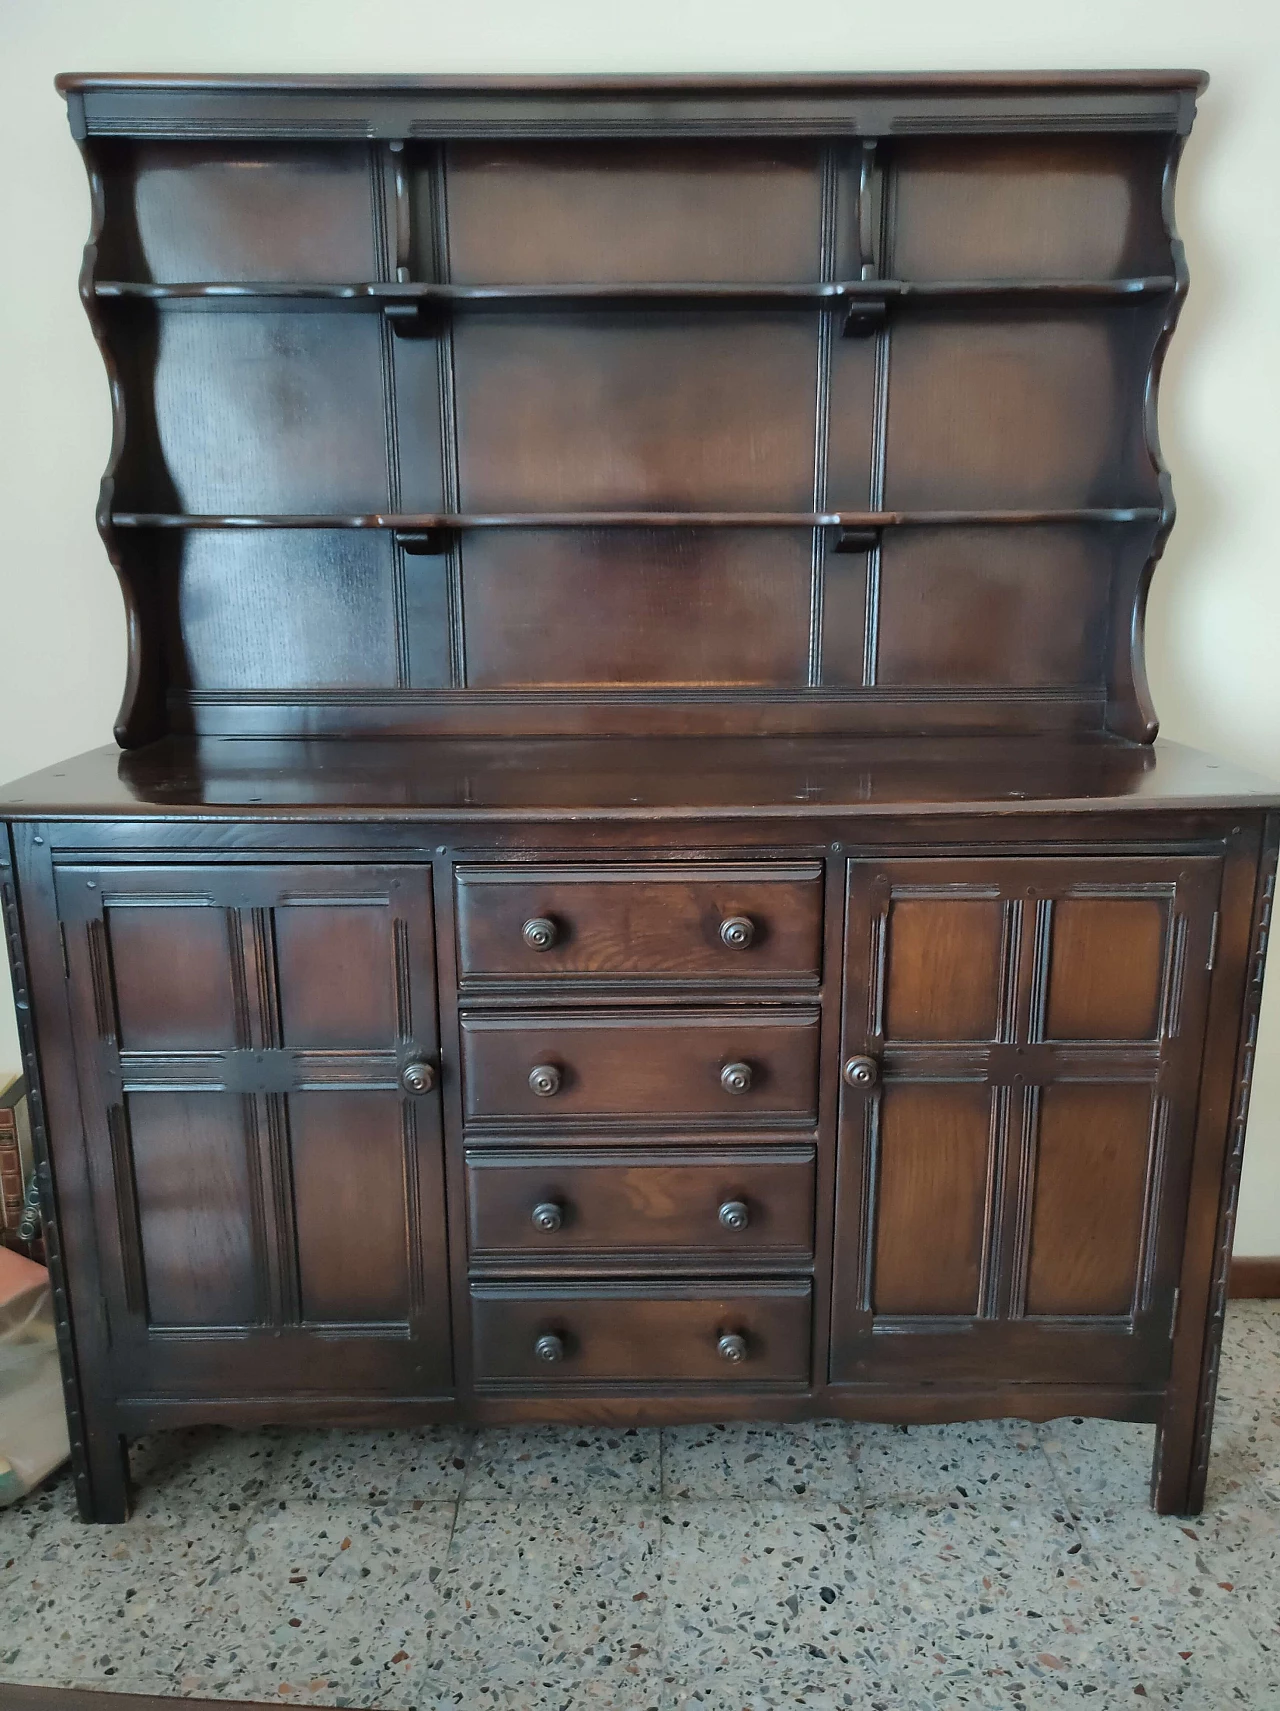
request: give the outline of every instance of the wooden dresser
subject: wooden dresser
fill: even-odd
[[[1082,1413],[1156,1422],[1155,1505],[1189,1513],[1201,1505],[1280,819],[1276,788],[1158,742],[1141,659],[1145,593],[1174,516],[1156,437],[1156,382],[1187,280],[1172,217],[1174,170],[1203,79],[1195,73],[764,80],[61,78],[93,193],[81,292],[109,371],[115,432],[97,518],[128,612],[129,668],[117,742],[6,789],[3,898],[35,1121],[81,1511],[104,1521],[128,1512],[127,1436],[180,1422],[673,1421],[817,1415],[905,1422]]]

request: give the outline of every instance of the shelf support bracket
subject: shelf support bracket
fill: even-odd
[[[865,338],[874,336],[884,325],[887,319],[888,308],[885,296],[857,296],[847,299],[842,334],[846,338]]]
[[[409,556],[418,557],[443,556],[450,550],[456,530],[441,526],[418,530],[394,530],[395,543]]]
[[[838,528],[831,550],[836,553],[849,554],[869,552],[879,546],[883,532],[880,526],[842,526]]]

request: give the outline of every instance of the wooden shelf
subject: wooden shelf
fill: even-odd
[[[429,514],[375,513],[352,515],[306,514],[212,514],[113,512],[109,520],[115,528],[195,530],[243,529],[392,530],[400,533],[494,529],[696,528],[817,528],[873,530],[901,527],[956,526],[1025,526],[1043,524],[1124,524],[1160,521],[1164,513],[1158,506],[1120,508],[996,509],[983,510],[800,512],[744,512],[624,511],[482,514],[447,513]]]
[[[644,283],[484,284],[463,285],[411,282],[306,283],[298,282],[199,282],[164,284],[114,280],[95,281],[91,295],[100,300],[136,300],[194,306],[205,304],[249,308],[293,300],[356,306],[479,309],[535,305],[681,304],[726,308],[735,306],[789,308],[996,298],[1055,299],[1112,301],[1163,295],[1175,289],[1175,278],[1162,275],[1141,278],[1036,280],[992,279],[937,281],[870,280],[784,283],[682,282]]]

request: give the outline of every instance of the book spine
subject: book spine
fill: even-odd
[[[13,1107],[0,1107],[0,1234],[14,1234],[23,1216],[26,1186],[21,1154],[16,1111]]]

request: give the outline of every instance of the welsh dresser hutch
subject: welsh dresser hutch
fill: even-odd
[[[62,77],[93,197],[81,292],[109,372],[115,431],[97,519],[127,607],[129,666],[117,742],[8,788],[3,903],[31,1089],[80,1507],[89,1519],[125,1516],[128,1435],[182,1422],[666,1421],[818,1415],[903,1422],[1081,1413],[1155,1422],[1154,1503],[1167,1512],[1201,1505],[1277,844],[1276,790],[1156,737],[1141,655],[1146,588],[1174,518],[1157,442],[1156,381],[1187,282],[1172,212],[1175,168],[1203,76],[1167,73],[653,80]]]

